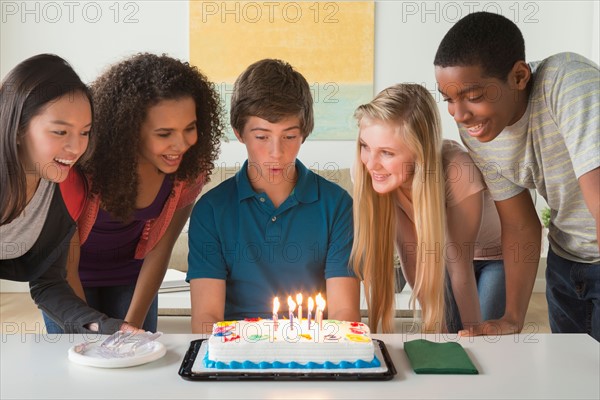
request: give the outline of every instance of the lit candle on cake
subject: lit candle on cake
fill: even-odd
[[[290,325],[290,329],[293,330],[294,315],[293,314],[295,310],[296,305],[291,296],[288,296],[289,315]]]
[[[320,293],[319,293],[316,298],[317,308],[316,315],[317,313],[317,323],[320,329],[322,329],[323,315],[323,311],[325,307],[325,301],[322,297]]]
[[[298,321],[301,325],[302,323],[302,317],[303,317],[302,313],[302,309],[303,297],[301,293],[298,293],[296,296],[296,300],[298,307]]]
[[[314,301],[311,296],[308,299],[308,327],[310,330],[311,322],[311,316],[314,305]]]
[[[280,305],[280,301],[279,303],[278,297],[275,297],[273,301],[273,315],[274,329],[277,330],[278,326],[278,312]]]

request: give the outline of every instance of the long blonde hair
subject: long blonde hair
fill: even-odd
[[[397,84],[382,91],[369,103],[358,107],[354,115],[359,124],[363,118],[397,124],[398,133],[414,156],[415,164],[412,186],[412,195],[417,243],[415,280],[411,300],[411,306],[414,311],[417,299],[420,304],[424,332],[441,331],[444,326],[444,295],[445,263],[442,254],[445,243],[445,187],[442,162],[442,140],[440,118],[436,103],[430,93],[422,86],[415,84]],[[370,174],[361,161],[361,142],[357,139],[356,166],[354,188],[354,241],[351,256],[351,261],[355,274],[363,280],[368,308],[370,330],[377,332],[380,321],[384,333],[393,332],[395,280],[393,260],[396,223],[394,192],[380,194],[374,191]]]

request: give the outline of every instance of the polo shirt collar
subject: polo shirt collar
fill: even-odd
[[[298,202],[310,203],[318,200],[318,186],[315,174],[306,168],[302,162],[297,159],[296,160],[295,164],[298,175],[298,179],[291,196],[294,196]],[[238,200],[241,201],[248,198],[259,195],[254,190],[249,181],[247,172],[248,166],[248,160],[246,160],[240,170],[235,176],[238,192]]]
[[[296,159],[296,167],[298,175],[298,179],[292,195],[295,196],[298,201],[304,203],[311,203],[318,200],[318,187],[316,174],[306,168],[303,163]]]
[[[250,184],[247,173],[248,165],[248,160],[246,160],[240,170],[235,176],[238,192],[238,200],[241,201],[247,198],[254,197],[257,193],[253,189]]]

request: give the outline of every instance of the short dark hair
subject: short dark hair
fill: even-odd
[[[517,61],[525,61],[525,46],[522,34],[516,24],[501,15],[487,12],[478,12],[467,15],[457,22],[447,33],[442,40],[435,55],[434,65],[442,68],[456,66],[470,66],[479,65],[483,70],[484,76],[496,78],[505,81],[510,71]]]
[[[66,95],[72,96],[76,93],[82,93],[87,97],[92,107],[92,99],[90,91],[66,60],[54,54],[40,54],[22,61],[10,71],[0,85],[0,158],[1,162],[0,171],[0,225],[7,224],[22,213],[26,205],[26,174],[19,155],[18,141],[26,134],[31,120],[42,112],[48,104]]]
[[[288,63],[280,60],[270,59],[264,59],[250,65],[237,79],[234,86],[231,102],[230,122],[232,127],[241,134],[249,117],[256,116],[272,123],[277,122],[289,116],[299,116],[302,135],[304,139],[312,132],[314,126],[313,107],[313,101],[310,88],[305,78]]]

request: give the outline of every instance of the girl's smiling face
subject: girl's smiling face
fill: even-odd
[[[360,157],[362,162],[372,179],[373,189],[378,193],[383,194],[391,192],[401,187],[410,190],[415,170],[415,158],[403,139],[398,124],[371,119],[365,117],[361,119],[359,126]]]
[[[27,176],[36,179],[42,178],[57,183],[64,181],[67,177],[69,170],[87,149],[92,121],[92,114],[90,102],[85,94],[81,92],[71,92],[51,101],[43,108],[42,112],[32,118],[22,139],[19,143],[23,144],[22,150],[23,163]]]
[[[168,174],[176,172],[180,165],[184,155],[198,140],[195,101],[190,97],[185,97],[180,99],[164,100],[149,108],[145,119],[141,127],[141,135],[139,155],[138,161],[141,167],[148,164],[153,166],[163,173]]]

